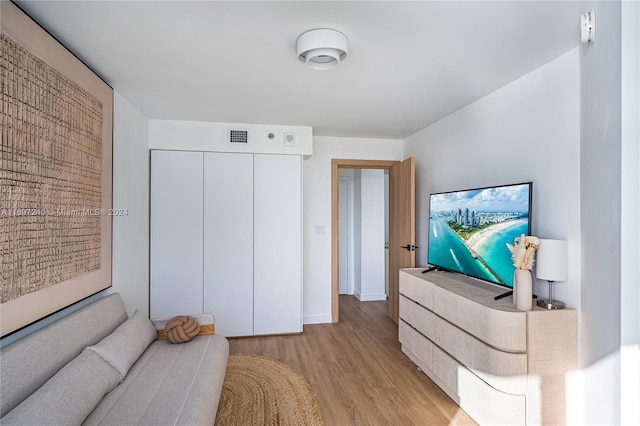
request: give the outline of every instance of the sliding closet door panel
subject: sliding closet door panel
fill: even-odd
[[[150,255],[151,259],[150,290],[150,313],[152,317],[199,313],[203,311],[202,294],[203,268],[202,258],[203,236],[203,154],[194,152],[151,151],[151,206],[150,210],[151,242]]]
[[[253,335],[253,154],[217,153],[205,153],[204,182],[204,301],[205,311],[213,313],[216,318],[216,333],[226,336],[236,336]]]
[[[301,234],[302,200],[301,157],[294,155],[261,155],[255,155],[254,163],[254,334],[268,334],[302,332],[301,295]]]

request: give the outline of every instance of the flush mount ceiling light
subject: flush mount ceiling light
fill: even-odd
[[[320,70],[326,70],[334,68],[343,60],[346,58],[348,51],[348,39],[344,34],[338,31],[331,29],[323,28],[310,30],[300,35],[297,40],[297,53],[300,61],[305,62],[310,68]]]

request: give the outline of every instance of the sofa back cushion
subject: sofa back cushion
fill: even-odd
[[[105,395],[119,383],[120,377],[118,372],[93,351],[87,349],[67,364],[52,377],[41,387],[1,419],[3,426],[23,425],[27,426],[46,425],[80,425],[101,401]]]
[[[0,417],[5,415],[39,388],[66,364],[80,354],[87,346],[95,344],[111,333],[128,318],[120,294],[113,294],[102,298],[34,333],[29,335],[2,349],[0,353]]]
[[[149,319],[141,311],[136,310],[132,316],[107,337],[95,345],[87,347],[87,350],[93,351],[120,373],[120,382],[126,377],[127,373],[133,364],[137,361],[140,356],[157,336],[155,328]]]

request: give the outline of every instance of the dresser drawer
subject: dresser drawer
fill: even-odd
[[[411,355],[407,354],[412,361],[424,369],[431,369],[432,363],[432,355],[433,343],[410,326],[401,319],[399,322],[399,326],[398,333],[403,352],[410,351]]]
[[[433,291],[434,285],[431,283],[407,273],[400,273],[399,280],[399,292],[412,300],[429,309],[432,309],[433,303]]]
[[[433,323],[434,337],[433,342],[488,383],[503,391],[513,393],[527,393],[527,355],[523,353],[512,353],[501,351],[489,346],[449,323],[436,316]]]
[[[399,314],[402,319],[425,336],[432,340],[433,340],[433,313],[429,311],[417,303],[409,299],[402,295],[400,295],[399,304]]]
[[[433,293],[433,312],[472,335],[492,346],[502,350],[514,352],[526,351],[526,312],[512,311],[493,309],[487,306],[440,287],[435,287]]]
[[[456,403],[480,424],[507,425],[524,425],[526,421],[526,399],[524,395],[503,392],[494,388],[460,364],[446,353],[434,346],[432,353],[432,363],[434,373],[443,384],[457,395]]]

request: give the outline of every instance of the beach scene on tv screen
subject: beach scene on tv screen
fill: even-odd
[[[514,267],[506,243],[513,243],[514,239],[522,234],[529,235],[529,184],[513,185],[452,192],[430,195],[428,263],[443,268],[462,273],[512,288]]]

